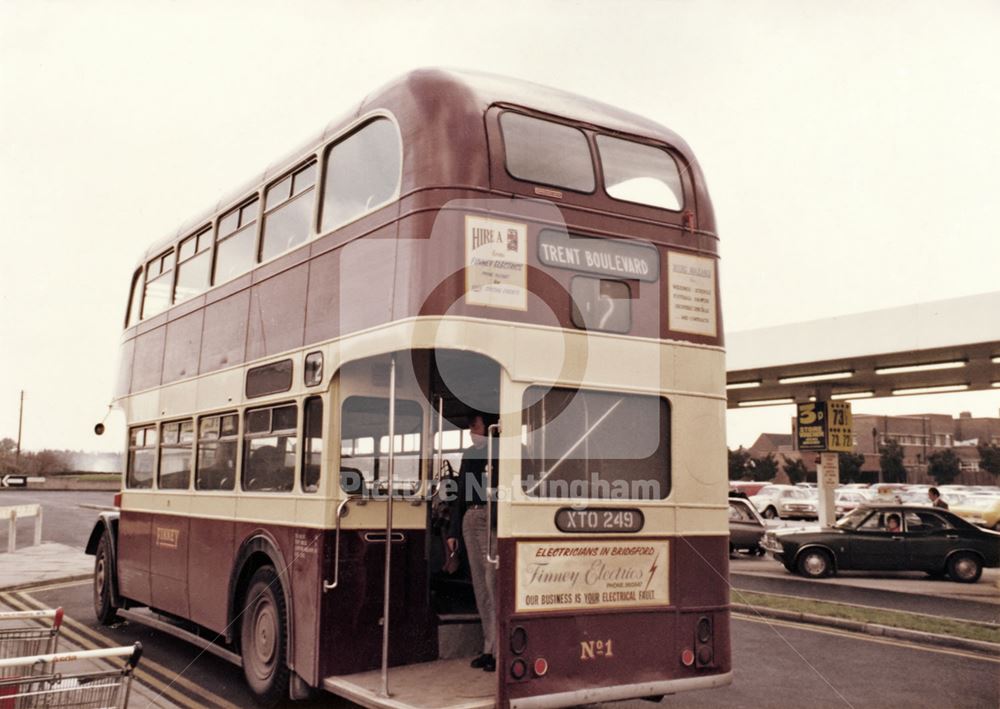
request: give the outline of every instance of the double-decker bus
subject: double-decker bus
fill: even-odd
[[[116,511],[100,517],[86,547],[95,557],[94,608],[103,623],[123,614],[180,635],[242,666],[248,684],[264,705],[330,691],[366,706],[565,706],[717,687],[731,681],[725,446],[725,374],[714,216],[701,171],[686,142],[659,124],[610,106],[532,83],[452,71],[420,69],[378,90],[297,150],[146,251],[132,277],[114,401],[128,420],[126,468]],[[495,569],[496,672],[469,667],[482,633],[466,566],[447,559],[442,520],[455,511],[453,478],[476,415],[491,421],[488,458],[495,483],[485,496],[490,531],[485,557]]]

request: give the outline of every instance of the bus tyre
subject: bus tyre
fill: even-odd
[[[965,583],[973,583],[978,581],[981,576],[983,567],[980,559],[971,553],[960,552],[953,555],[949,558],[947,567],[948,571],[948,576],[955,581]]]
[[[821,549],[808,549],[799,556],[797,562],[797,568],[800,574],[808,578],[823,578],[829,575],[832,571],[832,560],[829,553]]]
[[[93,606],[97,620],[104,625],[110,625],[115,621],[117,608],[111,602],[111,584],[112,574],[115,573],[111,553],[111,543],[109,535],[106,531],[99,542],[95,557],[95,565],[93,583]]]
[[[262,567],[255,572],[248,585],[241,623],[240,645],[244,673],[247,683],[262,706],[274,706],[287,699],[290,675],[286,660],[287,652],[286,604],[279,579],[273,567]]]

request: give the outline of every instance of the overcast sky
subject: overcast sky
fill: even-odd
[[[994,0],[943,2],[533,2],[482,3],[170,2],[0,0],[0,400],[0,436],[16,436],[19,389],[26,389],[23,447],[116,450],[123,445],[119,427],[96,439],[91,428],[107,410],[131,271],[145,247],[247,180],[381,84],[415,67],[445,66],[489,71],[537,81],[615,104],[665,124],[686,138],[704,167],[721,231],[723,304],[727,330],[742,330],[1000,289],[1000,47],[1000,4]],[[997,416],[1000,391],[855,403],[857,411],[973,413]],[[790,408],[731,414],[730,445],[750,444],[760,430],[789,431]]]

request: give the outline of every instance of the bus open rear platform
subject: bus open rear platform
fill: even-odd
[[[363,706],[375,709],[387,708],[402,709],[481,709],[495,707],[496,674],[469,667],[469,658],[458,658],[389,668],[389,688],[391,697],[381,697],[381,670],[376,670],[349,675],[327,677],[323,682],[324,689]]]

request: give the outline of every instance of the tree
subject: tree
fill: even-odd
[[[750,479],[751,467],[752,459],[748,451],[741,446],[736,450],[728,450],[728,472],[730,480],[740,480],[745,478]]]
[[[885,444],[879,448],[880,460],[880,464],[883,480],[886,482],[906,482],[907,476],[907,471],[903,463],[904,453],[902,446],[894,439],[888,439]]]
[[[944,485],[949,484],[957,477],[960,472],[960,460],[953,450],[949,449],[935,452],[928,456],[928,473],[935,480],[938,485]]]
[[[755,481],[766,481],[773,480],[778,472],[778,462],[773,453],[770,452],[765,456],[752,459],[754,464],[753,471],[753,477]]]
[[[864,455],[859,453],[849,453],[841,452],[838,456],[839,477],[840,481],[848,483],[855,482],[861,477],[861,471],[865,461]]]
[[[978,450],[980,457],[980,468],[990,473],[995,476],[1000,476],[1000,445],[992,444],[983,444],[978,446]]]
[[[783,469],[788,478],[790,483],[794,484],[805,481],[808,473],[807,466],[801,458],[797,458],[791,459],[783,454],[782,456],[783,462]]]

